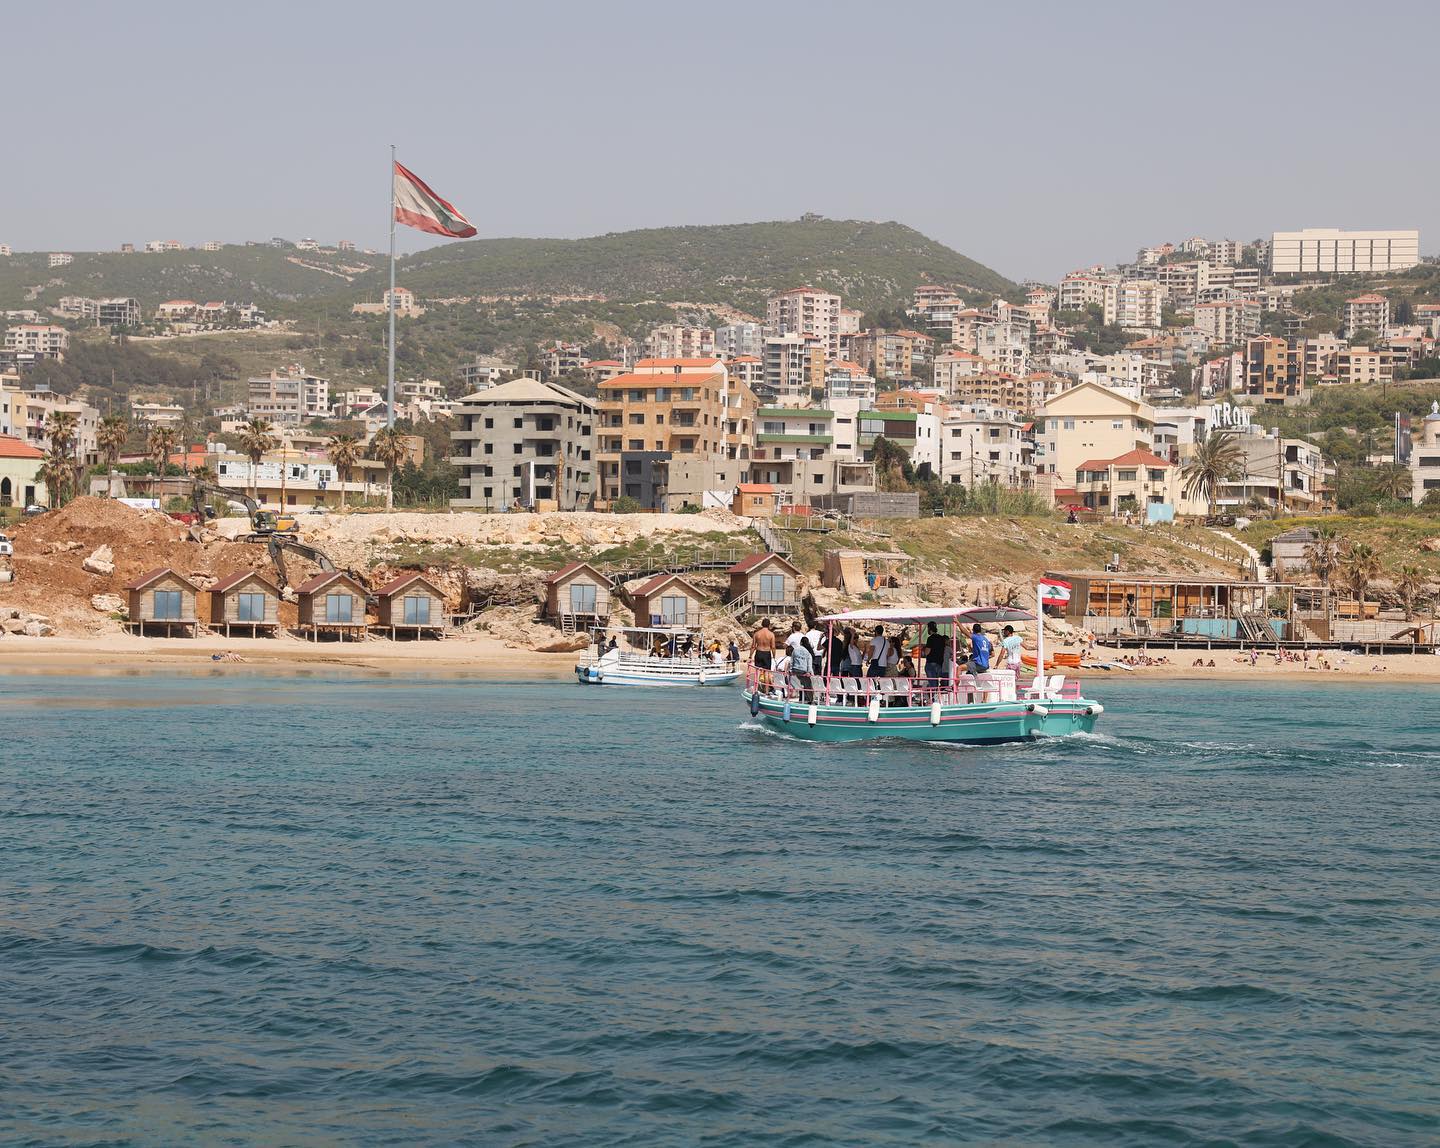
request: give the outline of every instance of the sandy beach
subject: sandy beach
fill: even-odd
[[[72,674],[166,670],[203,664],[207,667],[240,666],[281,674],[329,668],[389,674],[439,675],[514,680],[567,679],[572,675],[576,653],[543,653],[509,647],[497,639],[479,636],[422,642],[311,643],[293,639],[260,641],[203,636],[192,640],[113,636],[31,638],[9,635],[0,640],[0,673]],[[1309,664],[1277,661],[1273,654],[1260,654],[1252,666],[1248,653],[1218,650],[1204,653],[1205,666],[1193,666],[1198,652],[1161,651],[1166,663],[1123,669],[1082,669],[1078,676],[1087,683],[1186,680],[1235,680],[1324,681],[1385,680],[1440,684],[1440,657],[1429,655],[1396,655],[1368,657],[1326,650],[1322,669],[1320,656],[1312,653]],[[1117,662],[1135,652],[1097,647],[1094,658]],[[216,661],[216,655],[235,654],[242,660]]]

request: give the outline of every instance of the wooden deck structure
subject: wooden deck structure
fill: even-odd
[[[138,636],[161,631],[165,637],[197,637],[199,626],[197,606],[198,585],[168,567],[161,567],[147,573],[125,587],[128,601],[128,620],[125,627]]]
[[[226,636],[274,637],[280,629],[279,612],[281,598],[279,589],[271,579],[256,570],[242,570],[228,576],[210,587],[210,629],[221,632]]]

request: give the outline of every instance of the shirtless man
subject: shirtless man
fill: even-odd
[[[772,666],[776,644],[775,634],[769,629],[769,619],[762,619],[758,628],[752,636],[752,662],[757,668],[769,670]]]

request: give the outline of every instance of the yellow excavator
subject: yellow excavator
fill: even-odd
[[[194,479],[192,486],[192,505],[197,524],[210,517],[202,501],[202,492],[227,501],[235,501],[244,505],[249,515],[252,533],[248,541],[255,542],[263,541],[273,534],[293,534],[299,531],[299,520],[292,514],[263,509],[256,500],[243,492]]]

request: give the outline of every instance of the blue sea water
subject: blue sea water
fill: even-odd
[[[230,667],[193,676],[0,677],[0,1140],[8,1144],[864,1145],[966,1142],[1075,1145],[1430,1145],[1440,1141],[1440,691],[1409,686],[1092,682],[1108,709],[1097,736],[1008,747],[812,746],[752,727],[737,694],[328,676],[269,679]]]

